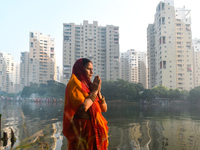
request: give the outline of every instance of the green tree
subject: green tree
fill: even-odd
[[[167,87],[166,87],[162,85],[158,85],[160,86],[155,86],[152,90],[154,93],[156,97],[163,98],[168,98],[169,97],[169,93]]]
[[[185,90],[181,90],[180,92],[181,96],[180,94],[180,99],[185,100],[187,100],[189,95],[189,91]]]
[[[30,97],[33,93],[37,94],[41,97],[62,98],[64,98],[65,92],[65,90],[66,86],[62,83],[57,82],[53,80],[49,80],[48,82],[47,80],[47,84],[40,84],[40,86],[37,86],[39,85],[35,83],[31,83],[30,86],[25,86],[22,91],[22,96],[25,97]]]
[[[152,90],[148,89],[144,89],[143,93],[142,91],[142,96],[141,96],[143,100],[149,100],[149,101],[155,98],[155,96]]]
[[[22,97],[29,97],[33,92],[33,88],[32,90],[31,86],[25,86],[22,91]]]
[[[121,79],[116,80],[118,81],[103,81],[102,84],[102,90],[101,90],[103,95],[105,96],[107,100],[116,100],[135,101],[139,100],[138,95],[142,88],[141,89],[141,85],[137,85],[137,84],[130,83]],[[136,89],[137,87],[137,91]]]
[[[142,84],[140,83],[134,83],[133,85],[136,91],[136,97],[134,97],[138,100],[141,99],[141,94],[140,94],[143,90],[144,92],[144,88]]]
[[[189,100],[198,100],[199,102],[200,98],[200,86],[196,87],[194,89],[190,90],[189,95]]]
[[[172,99],[180,99],[181,95],[181,93],[179,89],[169,89],[169,98]]]

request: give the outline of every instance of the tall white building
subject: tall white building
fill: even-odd
[[[14,88],[15,82],[15,65],[14,58],[11,54],[3,52],[0,52],[0,91],[4,91],[8,93],[13,93],[15,92]]]
[[[57,66],[57,81],[63,83],[63,70],[61,66]]]
[[[199,86],[200,86],[200,39],[193,39],[193,43],[194,57],[194,68],[193,66],[194,72],[194,87]]]
[[[160,85],[164,85],[168,88],[174,88],[189,90],[194,87],[193,80],[193,52],[191,46],[192,41],[191,32],[191,23],[190,10],[185,9],[185,7],[181,8],[174,8],[173,0],[166,0],[161,2],[157,5],[155,17],[154,24],[149,25],[147,31],[147,45],[148,51],[149,81],[149,88]]]
[[[141,83],[146,89],[147,87],[147,82],[148,84],[147,75],[147,57],[145,52],[143,52],[137,51],[133,49],[130,49],[126,52],[122,52],[120,55],[120,78],[131,83]]]
[[[148,69],[148,88],[153,88],[156,84],[156,79],[155,75],[156,71],[156,53],[155,46],[154,31],[154,26],[153,24],[149,24],[147,30],[147,53]]]
[[[29,80],[29,52],[21,52],[20,61],[20,90],[23,90],[24,86],[28,86],[30,85]]]
[[[122,79],[131,83],[137,83],[139,82],[138,69],[138,52],[133,49],[130,49],[126,52],[121,53],[121,79]]]
[[[93,21],[93,23],[89,25],[88,21],[83,21],[83,25],[76,25],[73,23],[64,23],[63,26],[63,81],[66,85],[69,80],[72,72],[72,68],[76,60],[80,58],[88,58],[92,61],[94,69],[94,76],[99,74],[102,80],[117,80],[119,77],[119,26],[108,25],[104,26],[99,26],[97,21]]]
[[[129,81],[129,61],[128,57],[129,59],[129,54],[126,52],[121,52],[120,55],[120,79],[122,79],[126,81]]]
[[[55,53],[55,47],[54,38],[53,38],[49,35],[42,35],[42,33],[38,32],[32,32],[31,30],[30,35],[30,41],[29,60],[29,82],[37,83],[39,84],[41,83],[46,84],[46,81],[51,80],[56,80],[57,77],[56,72],[57,74],[57,69]]]
[[[15,78],[14,89],[14,93],[17,93],[21,91],[20,86],[20,63],[15,62],[15,76],[14,74]]]
[[[138,51],[138,78],[139,84],[140,82],[143,86],[143,87],[147,89],[148,87],[148,70],[147,63],[148,65],[147,60],[147,53],[143,51]]]

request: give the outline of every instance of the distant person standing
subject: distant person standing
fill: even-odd
[[[105,99],[101,94],[100,89],[101,91],[101,80],[99,76],[95,77],[93,82],[90,81],[92,77],[93,73],[93,66],[90,60],[85,58],[81,58],[75,62],[73,68],[72,75],[67,85],[65,95],[65,100],[63,122],[63,133],[68,140],[68,150],[107,150],[108,142],[108,131],[107,122],[103,116],[101,112],[107,112],[107,105]]]

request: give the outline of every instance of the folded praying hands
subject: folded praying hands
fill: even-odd
[[[95,92],[97,95],[98,91],[99,93],[101,89],[101,80],[98,74],[96,77],[95,75],[95,77],[92,84],[91,85],[91,91]]]

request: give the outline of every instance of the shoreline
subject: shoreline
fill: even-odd
[[[147,103],[143,103],[140,101],[130,101],[114,100],[107,100],[106,102],[109,104],[113,103],[114,104],[121,104],[119,105],[128,104],[135,104],[150,105],[155,105],[170,104],[168,105],[175,104],[180,104],[185,103],[183,104],[188,103],[193,104],[200,103],[200,100],[193,101],[189,100],[168,100],[168,103],[163,103],[166,100],[161,101],[163,100],[157,101],[153,100],[153,102]],[[15,102],[64,102],[64,100],[52,100],[54,99],[48,100],[43,100],[39,99],[41,100],[36,99],[34,100],[35,99],[27,100],[28,99],[23,100],[9,99],[0,99],[0,101]],[[160,101],[161,103],[159,103]]]

